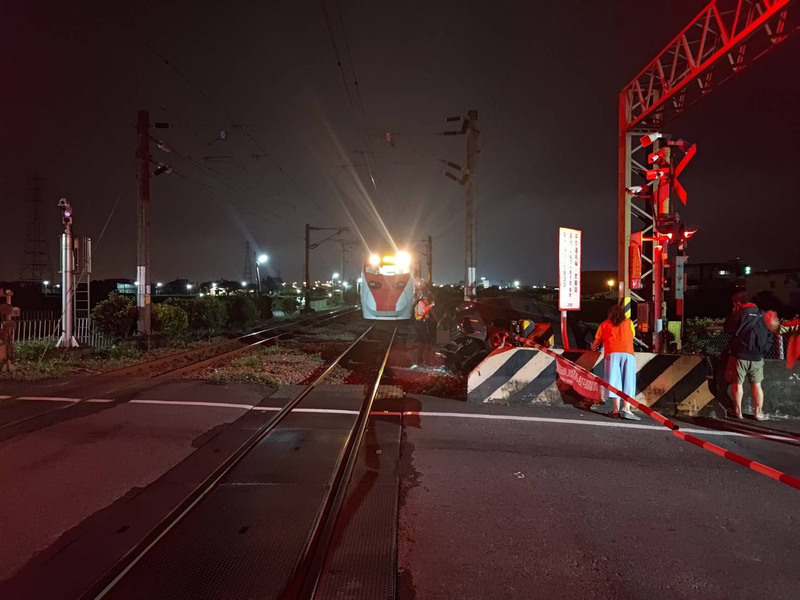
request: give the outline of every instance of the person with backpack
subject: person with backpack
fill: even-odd
[[[743,384],[746,379],[750,382],[754,406],[754,418],[760,421],[766,418],[763,412],[764,395],[762,387],[764,363],[764,356],[772,343],[772,336],[764,313],[752,302],[746,291],[738,291],[732,297],[733,311],[725,321],[724,332],[732,336],[727,349],[729,356],[726,369],[726,380],[731,383],[735,418],[742,419]]]

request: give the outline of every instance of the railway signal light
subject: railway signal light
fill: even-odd
[[[62,223],[66,226],[71,226],[73,222],[72,212],[72,208],[70,202],[65,198],[61,198],[58,203],[58,207],[62,209]]]

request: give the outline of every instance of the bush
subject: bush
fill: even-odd
[[[246,329],[257,323],[259,319],[259,311],[254,300],[249,296],[240,295],[233,297],[229,305],[228,324],[231,328]]]
[[[273,299],[273,306],[274,310],[281,311],[285,314],[292,314],[298,311],[299,307],[299,300],[297,296],[278,296]]]
[[[170,304],[156,304],[152,306],[152,326],[154,331],[160,331],[171,337],[177,337],[186,332],[189,326],[188,314],[183,308]]]
[[[264,295],[258,295],[257,298],[256,303],[260,319],[265,320],[271,319],[273,316],[273,300],[270,296]]]
[[[211,296],[204,296],[191,299],[181,298],[171,298],[166,303],[183,309],[187,313],[189,328],[195,331],[201,331],[210,335],[217,333],[226,323],[228,318],[228,310],[226,304],[218,298]]]
[[[115,292],[111,292],[107,298],[96,305],[92,311],[92,317],[97,328],[104,334],[119,338],[128,336],[135,326],[137,315],[137,309],[132,299],[123,296]]]

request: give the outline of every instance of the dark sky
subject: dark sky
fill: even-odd
[[[401,247],[430,234],[434,240],[436,281],[463,279],[463,188],[445,178],[435,157],[464,162],[464,137],[432,136],[446,126],[436,121],[477,108],[481,138],[478,162],[478,276],[531,283],[555,280],[558,225],[584,228],[584,267],[615,269],[616,220],[616,102],[619,89],[702,8],[704,2],[643,3],[637,0],[591,2],[488,0],[383,0],[209,1],[135,2],[4,0],[0,14],[0,68],[3,75],[0,174],[3,232],[0,280],[17,278],[25,236],[27,179],[35,171],[44,176],[44,216],[54,258],[59,225],[58,197],[67,196],[74,205],[76,231],[95,239],[94,278],[135,276],[136,240],[135,122],[137,109],[149,109],[153,121],[171,121],[174,128],[152,132],[175,148],[173,155],[154,150],[154,159],[172,163],[176,172],[152,180],[152,279],[242,277],[245,239],[270,255],[270,270],[292,280],[301,278],[304,224],[357,227],[372,248],[384,243],[380,221]],[[742,257],[758,269],[800,265],[800,249],[794,231],[800,185],[800,79],[797,74],[800,45],[795,38],[672,122],[669,132],[698,143],[698,154],[681,179],[691,196],[683,217],[700,229],[689,248],[692,262]],[[314,252],[314,279],[338,270],[340,250],[329,243]],[[373,181],[366,166],[340,167],[369,161],[358,150],[374,150]],[[351,253],[348,276],[355,276],[359,252]],[[395,149],[380,138],[383,131],[395,132]],[[99,233],[119,197],[102,240]],[[224,128],[229,140],[211,143]]]

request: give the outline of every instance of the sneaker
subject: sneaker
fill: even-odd
[[[641,421],[640,417],[630,412],[626,411],[621,411],[621,418],[625,420],[637,421]]]
[[[762,414],[761,415],[756,414],[755,413],[754,418],[756,421],[764,421],[768,420],[768,417],[766,415]]]

